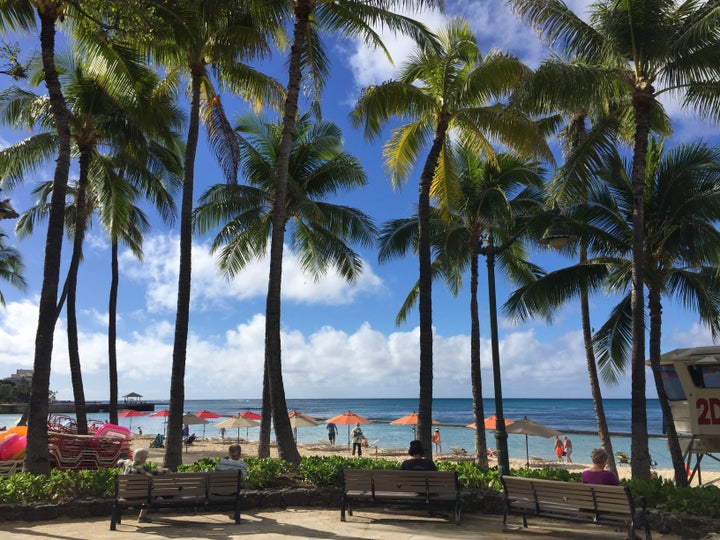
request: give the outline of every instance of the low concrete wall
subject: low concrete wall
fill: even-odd
[[[112,506],[112,499],[86,499],[56,504],[42,504],[32,505],[10,504],[0,505],[0,522],[15,521],[47,521],[62,518],[79,519],[91,517],[110,517]],[[248,490],[243,492],[241,499],[241,508],[245,510],[256,508],[314,507],[327,508],[338,508],[338,520],[341,495],[341,488],[293,488],[274,490]],[[720,520],[689,516],[679,516],[650,509],[648,518],[652,529],[661,533],[672,534],[685,538],[703,538],[712,533],[720,533]],[[463,493],[464,512],[473,513],[502,514],[503,509],[502,495],[496,491],[469,490]],[[187,511],[180,509],[178,513]]]

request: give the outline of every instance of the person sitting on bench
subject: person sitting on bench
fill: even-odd
[[[619,485],[619,480],[617,476],[614,472],[605,469],[608,461],[608,454],[604,449],[598,448],[591,451],[592,467],[582,473],[582,482],[586,484]]]
[[[220,459],[215,469],[217,471],[227,471],[240,470],[242,479],[245,480],[247,476],[247,465],[240,459],[241,455],[241,446],[238,444],[231,444],[228,449],[229,457]]]
[[[421,441],[415,440],[410,442],[408,453],[412,458],[403,462],[401,466],[402,470],[434,471],[436,472],[437,468],[432,460],[424,458],[424,449]]]

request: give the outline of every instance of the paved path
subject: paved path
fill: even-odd
[[[139,538],[149,540],[174,539],[264,539],[392,540],[431,540],[444,539],[473,540],[518,540],[523,539],[552,540],[620,540],[626,538],[626,534],[609,528],[538,519],[530,520],[528,529],[522,529],[520,518],[511,516],[510,526],[503,530],[501,515],[465,514],[463,523],[458,526],[439,519],[426,518],[420,513],[401,513],[393,514],[379,510],[357,511],[344,522],[340,522],[338,509],[290,508],[286,509],[249,510],[243,513],[241,524],[236,525],[227,514],[209,513],[187,514],[151,514],[154,522],[138,524],[134,514],[126,515],[116,531],[109,531],[110,517],[38,522],[0,522],[0,538],[7,540],[45,539],[50,540],[125,540]],[[678,536],[660,534],[653,531],[653,540],[677,540]]]

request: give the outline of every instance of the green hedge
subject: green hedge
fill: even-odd
[[[19,503],[55,502],[86,498],[109,497],[113,494],[115,477],[120,469],[104,469],[95,471],[85,470],[76,472],[53,470],[49,476],[35,476],[29,473],[17,473],[6,479],[0,479],[0,504]],[[250,489],[280,487],[300,483],[318,486],[340,486],[342,482],[342,472],[343,468],[366,469],[399,469],[400,461],[365,458],[358,459],[338,456],[303,458],[299,466],[295,469],[290,463],[275,459],[244,458],[249,473],[244,486]],[[649,481],[623,481],[635,496],[645,496],[650,507],[678,514],[720,518],[720,489],[709,487],[678,488],[670,481],[657,478]],[[500,489],[501,485],[496,468],[486,470],[471,462],[444,462],[437,463],[440,470],[456,470],[462,486],[469,489]],[[564,469],[512,470],[513,475],[564,481],[580,481],[580,473],[574,473]],[[219,459],[205,458],[193,464],[179,467],[179,471],[212,471]]]

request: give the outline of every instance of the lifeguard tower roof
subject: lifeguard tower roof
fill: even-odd
[[[720,346],[702,346],[704,347],[683,348],[674,350],[661,355],[660,362],[663,365],[669,364],[691,362],[701,364],[716,364],[720,363]]]

